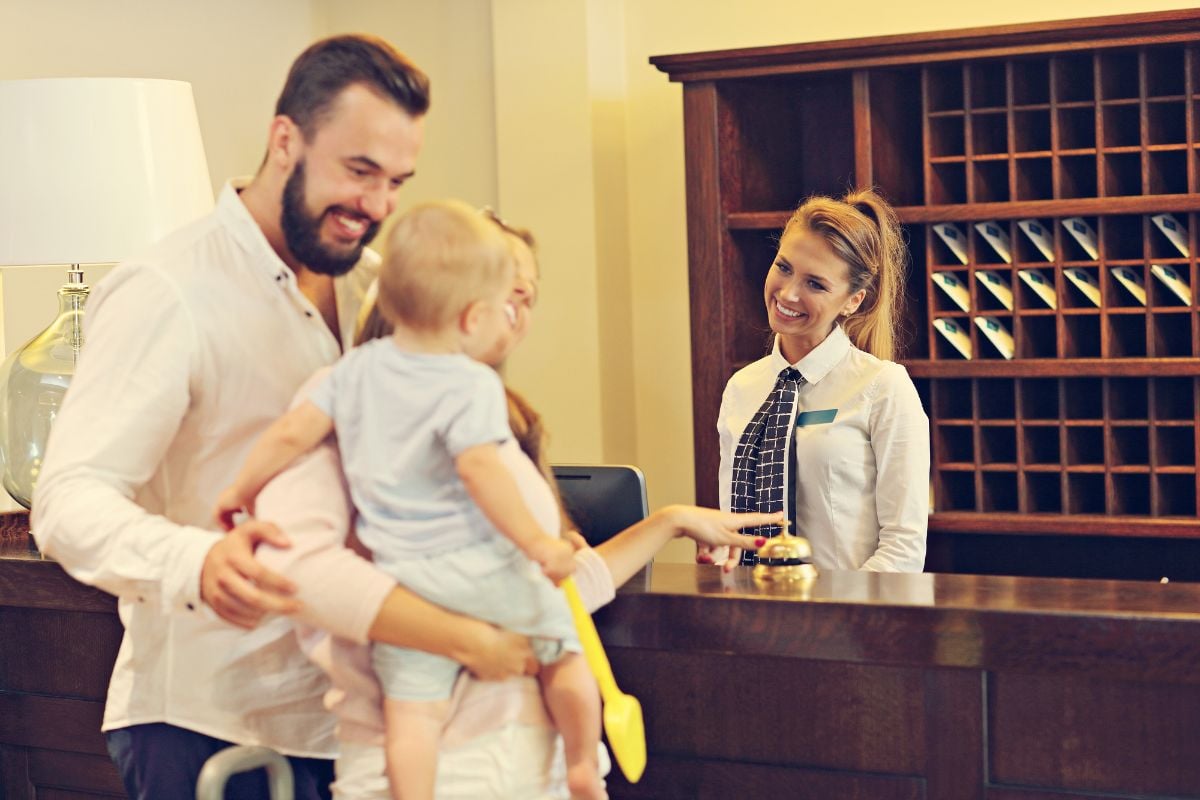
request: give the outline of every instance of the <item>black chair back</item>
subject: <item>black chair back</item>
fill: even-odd
[[[637,467],[620,465],[554,465],[553,469],[565,507],[588,543],[595,546],[649,515],[644,476]]]

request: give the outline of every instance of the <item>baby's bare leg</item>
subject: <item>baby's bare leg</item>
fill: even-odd
[[[572,797],[587,800],[607,800],[607,794],[600,778],[597,751],[600,738],[600,700],[596,684],[583,657],[578,654],[570,653],[553,664],[543,666],[539,676],[546,705],[563,740],[567,767],[567,782]]]
[[[386,762],[392,800],[433,800],[439,741],[449,707],[449,701],[410,701],[385,698],[384,705],[386,732]]]

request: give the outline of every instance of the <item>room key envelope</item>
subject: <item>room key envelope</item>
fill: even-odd
[[[968,256],[966,246],[966,241],[964,233],[951,223],[940,223],[933,226],[934,230],[959,261],[964,265],[968,263]]]
[[[1098,238],[1092,227],[1080,216],[1061,219],[1062,224],[1084,251],[1090,259],[1098,259]]]
[[[1050,279],[1040,270],[1032,268],[1018,270],[1018,277],[1027,284],[1037,296],[1052,309],[1057,307],[1055,288]]]
[[[1007,281],[995,271],[987,270],[980,270],[976,272],[977,281],[985,288],[1009,311],[1013,310],[1014,303],[1012,290]]]
[[[970,296],[967,288],[953,273],[940,271],[932,273],[932,281],[943,290],[950,299],[963,311],[970,311]]]
[[[994,222],[987,221],[974,224],[976,229],[1005,263],[1012,264],[1010,239],[1001,226]]]
[[[1054,247],[1050,231],[1036,219],[1018,220],[1018,226],[1034,244],[1046,261],[1054,261]]]
[[[1192,294],[1185,277],[1170,266],[1159,265],[1155,264],[1150,268],[1153,275],[1159,279],[1174,295],[1186,305],[1192,305]],[[1188,269],[1185,265],[1183,269]]]
[[[1121,266],[1111,268],[1111,273],[1118,282],[1144,307],[1147,303],[1147,297],[1146,290],[1141,278],[1134,270]]]
[[[1187,228],[1172,215],[1167,213],[1150,216],[1153,222],[1164,235],[1184,257],[1189,257],[1188,238]]]
[[[1068,268],[1063,271],[1068,280],[1078,288],[1081,293],[1097,307],[1101,306],[1101,295],[1099,286],[1095,279],[1085,270],[1076,268]]]
[[[992,343],[1005,359],[1012,359],[1014,355],[1014,339],[1002,321],[990,316],[975,317],[975,323],[988,339]]]
[[[951,319],[939,318],[933,320],[933,327],[966,359],[972,359],[972,347],[970,337],[966,330],[955,321]]]

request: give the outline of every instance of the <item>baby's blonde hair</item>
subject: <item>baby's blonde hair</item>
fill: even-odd
[[[397,220],[388,237],[386,256],[380,272],[378,303],[380,312],[389,322],[418,330],[439,330],[454,322],[470,304],[500,290],[506,281],[511,281],[515,267],[506,235],[495,224],[465,203],[453,199],[419,204],[406,212]]]

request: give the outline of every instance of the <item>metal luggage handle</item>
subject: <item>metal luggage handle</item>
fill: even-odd
[[[223,800],[226,784],[233,775],[264,767],[268,773],[269,795],[272,800],[294,800],[294,781],[291,767],[286,758],[273,749],[262,746],[232,746],[215,754],[206,761],[200,773],[196,793],[196,800]]]

